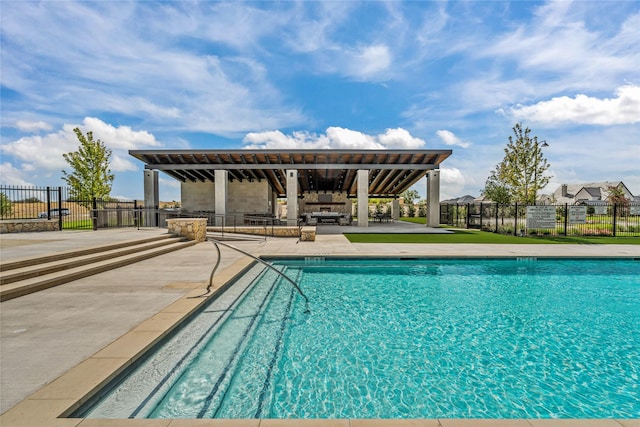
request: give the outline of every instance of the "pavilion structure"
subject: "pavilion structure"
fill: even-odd
[[[452,154],[451,150],[348,150],[321,149],[317,150],[250,150],[246,149],[226,150],[132,150],[128,153],[145,164],[144,179],[145,207],[158,206],[158,173],[162,172],[181,182],[181,205],[184,210],[215,212],[216,216],[247,214],[276,215],[277,198],[287,198],[287,224],[296,225],[301,214],[312,211],[351,213],[353,200],[357,201],[357,225],[366,227],[368,223],[368,198],[392,198],[392,216],[397,219],[399,215],[399,196],[423,177],[427,177],[427,227],[439,226],[440,163]]]

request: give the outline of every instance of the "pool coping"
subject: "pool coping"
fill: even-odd
[[[66,418],[94,396],[100,390],[139,359],[144,353],[159,342],[206,303],[230,285],[238,277],[254,265],[254,260],[242,258],[216,274],[216,283],[210,295],[201,298],[204,289],[193,289],[97,352],[11,408],[0,416],[0,425],[12,427],[34,426],[89,427],[127,426],[160,427],[216,426],[221,427],[274,427],[278,426],[329,427],[378,427],[382,426],[405,427],[414,426],[462,427],[505,426],[558,427],[589,426],[616,427],[640,427],[640,418],[636,419],[408,419],[404,420],[372,419],[254,419],[238,420],[204,419],[125,419]],[[334,259],[363,259],[515,259],[519,258],[536,259],[638,259],[636,255],[622,256],[524,256],[512,255],[450,255],[434,256],[407,253],[400,255],[304,255],[296,254],[262,255],[261,258],[270,260],[315,258]]]

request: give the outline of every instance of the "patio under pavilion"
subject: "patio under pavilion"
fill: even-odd
[[[276,215],[277,198],[287,198],[287,225],[298,224],[300,215],[311,212],[328,212],[351,213],[353,200],[357,200],[357,226],[368,227],[368,201],[370,197],[392,199],[392,218],[399,218],[399,196],[426,175],[427,227],[439,226],[440,163],[452,154],[451,150],[252,150],[246,149],[228,150],[132,150],[128,153],[145,164],[144,177],[145,207],[159,206],[159,171],[181,182],[181,205],[184,210],[214,212],[217,218],[227,215],[252,214]]]

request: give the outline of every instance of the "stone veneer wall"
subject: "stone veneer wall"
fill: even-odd
[[[273,213],[276,199],[274,194],[267,181],[256,181],[250,182],[246,180],[241,181],[233,180],[228,183],[226,211],[227,214],[242,213],[249,213],[260,214]],[[213,212],[215,209],[215,183],[211,182],[186,182],[181,184],[181,201],[182,209],[193,212],[202,211],[208,211]]]
[[[194,240],[200,242],[206,241],[207,222],[207,218],[176,218],[166,220],[169,233],[179,236],[184,237],[188,240]]]
[[[264,214],[273,212],[273,207],[271,206],[272,192],[268,183],[266,180],[260,182],[256,181],[250,182],[246,180],[242,181],[233,180],[229,182],[227,200],[227,213],[243,213]]]
[[[239,233],[257,235],[266,235],[277,237],[300,237],[300,241],[315,241],[316,231],[316,226],[297,227],[289,226],[267,227],[268,228],[257,226],[247,226],[225,227],[223,231],[223,227],[211,226],[206,228],[212,232],[220,232]]]
[[[190,211],[215,211],[215,186],[213,182],[183,182],[181,185],[181,204],[183,210]]]
[[[31,232],[60,231],[58,219],[52,220],[32,219],[34,220],[6,220],[0,221],[0,234],[12,233]]]
[[[345,214],[352,214],[352,200],[349,199],[346,192],[338,193],[339,192],[331,193],[326,193],[332,195],[332,203],[318,203],[318,192],[313,192],[311,193],[305,193],[303,200],[300,201],[299,213],[304,213],[319,212],[323,210],[327,210],[331,212],[337,212]]]

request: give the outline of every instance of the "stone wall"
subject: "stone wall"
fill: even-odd
[[[275,200],[274,194],[267,181],[251,181],[245,180],[241,181],[233,180],[228,183],[227,192],[226,214],[264,214],[274,212]],[[181,184],[181,205],[183,210],[192,212],[205,211],[211,212],[215,211],[215,182],[186,182]]]
[[[272,192],[267,181],[256,182],[256,181],[250,182],[246,180],[240,181],[234,180],[229,182],[227,200],[227,207],[226,209],[228,214],[240,213],[261,214],[273,213],[273,208],[271,205]]]
[[[181,201],[182,209],[193,212],[202,211],[215,211],[215,186],[213,182],[183,182],[181,185]]]
[[[300,201],[299,214],[325,211],[332,212],[337,212],[345,214],[352,214],[352,201],[348,197],[346,192],[322,193],[313,192],[304,194],[304,198]]]
[[[12,233],[29,232],[60,231],[58,219],[51,220],[41,219],[33,219],[31,220],[6,220],[0,221],[0,234]]]
[[[184,237],[188,240],[194,240],[200,242],[206,241],[207,219],[203,218],[176,218],[166,220],[169,233],[179,236]]]
[[[291,226],[280,226],[276,227],[267,227],[266,230],[267,235],[277,237],[300,237],[300,241],[315,241],[316,231],[316,227],[312,226],[302,227],[302,228]],[[265,227],[255,226],[246,226],[226,227],[224,228],[216,226],[211,226],[206,229],[212,232],[223,232],[248,234],[257,235],[265,235]]]

